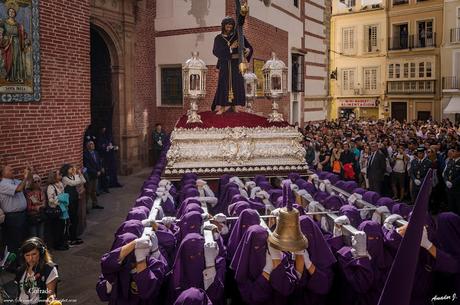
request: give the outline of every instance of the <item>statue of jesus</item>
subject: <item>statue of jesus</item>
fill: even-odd
[[[235,20],[231,17],[227,16],[222,20],[221,27],[222,32],[215,37],[213,50],[213,54],[218,58],[217,67],[219,71],[218,84],[212,107],[212,111],[217,110],[216,114],[220,114],[232,107],[233,111],[238,112],[242,111],[245,104],[245,96],[244,81],[243,77],[239,71],[238,36],[235,26]],[[244,36],[244,55],[249,63],[252,56],[253,48]],[[238,16],[239,25],[242,26],[244,22],[245,16]]]

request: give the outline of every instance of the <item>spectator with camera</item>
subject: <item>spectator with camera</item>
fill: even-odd
[[[4,238],[9,251],[16,254],[21,244],[25,237],[25,228],[27,228],[27,216],[26,212],[27,206],[27,202],[24,195],[24,191],[27,182],[30,178],[30,169],[26,168],[23,173],[23,180],[14,179],[14,171],[10,165],[0,165],[0,209],[5,213],[5,219],[3,225]]]
[[[78,187],[83,185],[86,181],[82,173],[73,166],[69,164],[64,164],[61,168],[62,181],[64,186],[64,191],[69,194],[69,215],[70,219],[69,234],[69,245],[78,245],[83,243],[83,239],[78,238],[77,230],[79,222],[78,210],[79,204],[79,196]]]

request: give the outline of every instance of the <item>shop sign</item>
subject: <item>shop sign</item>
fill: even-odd
[[[375,99],[343,99],[339,100],[339,107],[376,107],[376,103]]]

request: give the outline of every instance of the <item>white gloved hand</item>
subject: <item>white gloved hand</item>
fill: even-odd
[[[245,186],[247,189],[256,187],[256,183],[253,181],[247,181],[245,184]]]
[[[358,257],[361,257],[368,256],[367,247],[366,248],[367,242],[367,238],[365,233],[361,231],[355,233],[352,237],[352,246],[354,250],[354,255]]]
[[[168,227],[172,225],[174,223],[175,219],[174,217],[163,217],[161,221],[164,225]]]
[[[421,182],[420,180],[416,179],[414,179],[414,183],[418,186],[420,186]]]
[[[255,196],[262,199],[269,199],[270,195],[268,194],[269,193],[263,190],[262,190],[258,192],[257,192]]]
[[[197,179],[196,182],[196,186],[198,187],[202,187],[207,184],[207,182],[201,179]]]
[[[112,286],[109,282],[109,281],[106,280],[105,282],[106,286],[106,293],[109,294],[110,294],[112,290]]]
[[[424,227],[421,241],[421,247],[426,248],[424,249],[428,250],[433,246],[432,242],[429,241],[427,233],[426,227]]]
[[[375,211],[372,216],[372,220],[380,224],[382,224],[385,218],[385,215],[389,215],[390,213],[388,207],[384,206],[379,206]]]
[[[266,263],[263,269],[263,272],[265,272],[269,274],[273,271],[273,265],[272,258],[270,254],[268,249],[267,248],[266,257]]]
[[[397,214],[393,214],[389,216],[385,219],[383,226],[388,230],[392,230],[394,227],[394,222],[398,220],[402,220],[404,218],[401,215]]]
[[[135,240],[135,252],[136,262],[141,262],[146,259],[150,252],[151,246],[151,241],[149,236],[143,236]]]
[[[155,219],[163,219],[164,217],[164,212],[161,206],[154,206],[156,207],[152,207],[157,210],[157,214]]]
[[[150,237],[151,245],[150,252],[153,257],[157,259],[160,257],[159,244],[157,235],[153,231],[147,235]]]
[[[297,191],[295,192],[299,191],[299,189],[298,185],[292,183],[291,186],[291,191]]]
[[[272,258],[273,259],[277,259],[281,260],[282,258],[282,253],[281,251],[274,248],[269,244],[271,243],[268,243],[268,250]]]
[[[206,221],[210,219],[210,215],[207,213],[202,213],[201,216],[203,221]]]
[[[310,201],[308,205],[308,211],[309,213],[318,212],[320,209],[321,204],[319,202],[315,201]]]
[[[215,267],[210,267],[212,268],[207,268],[203,270],[203,278],[204,290],[206,290],[211,286],[214,281],[216,275],[216,271]]]
[[[218,228],[216,225],[215,225],[211,223],[208,223],[204,225],[203,228],[203,229],[208,230],[214,231],[215,229],[217,232]]]
[[[304,189],[299,189],[297,192],[297,193],[299,196],[303,196],[309,193]]]
[[[166,179],[162,179],[161,181],[160,179],[159,185],[158,183],[159,187],[166,187],[166,185],[170,184],[170,181]]]
[[[152,225],[156,222],[154,221],[156,220],[148,218],[146,219],[145,219],[141,221],[143,226],[145,227],[149,227],[154,226]]]
[[[254,187],[251,189],[250,198],[253,199],[255,198],[257,192],[261,191],[262,189],[260,187],[256,186],[257,187]]]
[[[270,214],[276,217],[279,217],[280,213],[280,208],[275,208],[277,209],[272,210]]]
[[[448,181],[444,182],[446,183],[447,188],[450,188],[448,189],[452,188],[453,185],[452,182]]]
[[[320,183],[319,186],[320,191],[324,192],[326,188],[326,187],[324,183]]]
[[[338,217],[334,220],[335,226],[334,224],[333,235],[334,237],[341,236],[343,235],[342,230],[342,225],[348,225],[351,223],[346,215],[343,215]]]
[[[199,199],[207,203],[208,203],[213,207],[217,205],[218,201],[219,200],[215,197],[202,197]]]
[[[304,261],[305,265],[305,268],[308,270],[312,265],[313,264],[309,256],[307,249],[303,249],[303,250],[298,251],[293,254],[300,256],[303,256]]]
[[[319,179],[318,175],[316,174],[311,174],[309,178],[313,181],[315,181]]]
[[[215,266],[215,261],[218,255],[219,249],[219,248],[216,242],[212,241],[213,242],[206,242],[204,245],[204,252],[205,258],[206,268],[213,266]]]
[[[221,229],[220,231],[221,235],[227,235],[229,233],[229,229],[227,225],[225,224],[223,224]]]
[[[246,190],[242,188],[239,189],[241,195],[246,198],[248,198],[248,194]]]
[[[226,215],[222,213],[217,213],[219,214],[214,215],[213,219],[218,222],[221,223],[225,223],[226,221]]]
[[[350,205],[354,205],[355,201],[356,203],[357,198],[355,194],[351,194],[348,198],[347,200]]]
[[[203,187],[203,188],[205,195],[206,196],[211,197],[215,197],[215,195],[213,191],[211,189],[206,183]]]
[[[331,193],[332,193],[332,186],[331,182],[327,179],[325,181],[324,179],[325,188],[326,192]]]

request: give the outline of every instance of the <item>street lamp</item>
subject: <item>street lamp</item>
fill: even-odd
[[[203,60],[199,59],[199,52],[192,52],[192,57],[185,62],[182,67],[183,75],[183,91],[184,97],[190,99],[190,108],[187,112],[188,120],[187,118],[187,123],[202,123],[201,118],[197,111],[198,111],[198,107],[197,102],[200,99],[205,97],[206,93],[206,79],[207,69],[206,65]]]
[[[266,97],[272,100],[272,113],[269,114],[268,121],[271,122],[277,122],[284,121],[282,113],[277,112],[279,108],[277,100],[287,95],[287,68],[283,61],[279,60],[274,52],[272,52],[272,58],[266,62],[262,69],[264,76],[264,93]]]
[[[247,103],[246,104],[247,109],[245,110],[249,113],[253,113],[254,112],[253,108],[253,104],[252,104],[255,98],[256,94],[257,78],[256,74],[255,74],[251,72],[247,72],[243,75],[244,79],[245,91]]]

